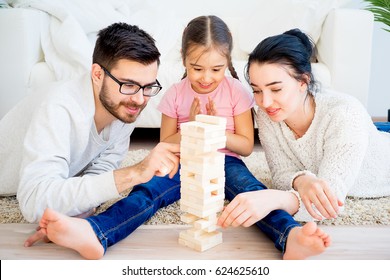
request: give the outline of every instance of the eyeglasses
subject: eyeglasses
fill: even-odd
[[[120,86],[119,90],[121,94],[128,95],[133,95],[139,92],[140,89],[144,90],[143,91],[143,96],[150,97],[157,95],[162,88],[162,87],[158,81],[157,79],[155,85],[150,85],[142,86],[138,84],[134,83],[124,83],[120,81],[111,74],[107,69],[102,66],[101,67],[108,76],[112,79]]]

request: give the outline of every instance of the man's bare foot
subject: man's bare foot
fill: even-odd
[[[82,256],[87,259],[100,259],[104,254],[104,249],[88,221],[83,219],[66,216],[51,209],[46,209],[39,224],[42,229],[41,229],[47,236],[50,240],[58,245],[75,250]]]
[[[296,259],[294,260],[305,259],[309,257],[320,254],[331,244],[331,240],[330,236],[317,226],[317,224],[313,222],[309,222],[302,227],[296,227],[291,230],[287,239],[286,249],[282,259],[289,260]]]

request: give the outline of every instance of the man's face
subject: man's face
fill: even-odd
[[[103,70],[104,77],[101,89],[99,95],[99,99],[106,110],[116,118],[126,123],[131,123],[135,121],[147,104],[150,98],[143,95],[143,90],[141,89],[136,93],[132,95],[125,95],[119,92],[120,85],[107,74]],[[157,61],[149,65],[144,65],[140,63],[133,61],[122,59],[110,70],[110,74],[123,83],[133,83],[139,85],[139,86],[152,85],[156,84],[156,80],[158,68]]]

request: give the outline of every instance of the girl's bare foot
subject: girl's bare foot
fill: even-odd
[[[39,224],[42,229],[41,229],[47,236],[50,240],[58,245],[75,250],[82,256],[87,259],[100,259],[104,254],[104,249],[88,221],[83,219],[66,216],[51,209],[46,209]]]
[[[309,222],[302,227],[296,227],[291,230],[287,239],[286,249],[282,259],[288,260],[297,259],[305,259],[311,256],[317,255],[322,253],[326,248],[330,246],[331,242],[330,236],[317,226],[317,224],[313,222]]]

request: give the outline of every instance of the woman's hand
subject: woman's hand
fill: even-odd
[[[269,214],[272,210],[279,209],[279,204],[281,199],[285,199],[278,196],[281,191],[267,190],[260,190],[258,191],[254,191],[242,193],[238,194],[224,209],[222,213],[217,222],[217,226],[218,225],[225,228],[231,226],[236,227],[240,226],[249,227]]]
[[[305,175],[307,174],[296,177],[294,180],[293,186],[298,192],[302,201],[306,208],[309,214],[314,218],[320,220],[324,217],[328,219],[337,218],[339,210],[339,206],[342,206],[344,204],[337,197],[334,193],[329,186],[327,182],[312,175]]]

